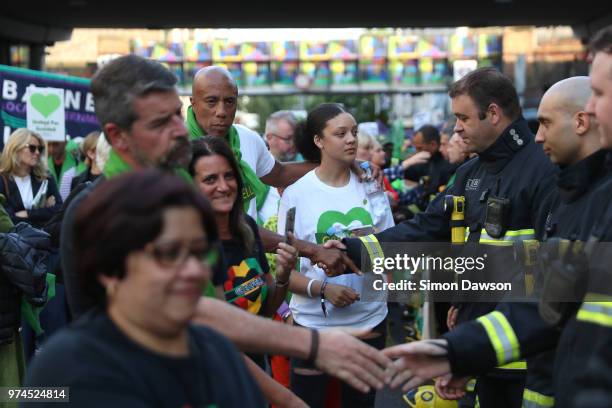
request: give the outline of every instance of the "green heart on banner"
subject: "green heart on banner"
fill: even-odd
[[[30,99],[32,106],[46,118],[50,116],[54,112],[57,110],[61,103],[59,95],[51,94],[46,95],[39,93],[32,94]]]

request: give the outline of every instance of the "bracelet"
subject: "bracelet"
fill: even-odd
[[[309,355],[306,361],[306,363],[310,365],[314,365],[318,353],[319,343],[319,334],[317,330],[315,329],[310,329],[311,333],[311,343]]]
[[[327,285],[327,280],[325,280],[322,284],[320,294],[321,307],[324,315],[326,318],[327,316],[325,301],[325,289]]]
[[[290,280],[289,279],[285,282],[279,282],[278,279],[275,283],[275,286],[278,287],[286,287],[289,283]]]
[[[307,289],[307,294],[309,298],[313,298],[313,296],[311,290],[312,286],[315,281],[318,281],[315,279],[311,279],[308,284]]]

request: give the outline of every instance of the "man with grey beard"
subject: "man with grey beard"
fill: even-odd
[[[175,87],[177,78],[159,63],[129,54],[112,61],[103,67],[92,80],[92,89],[96,106],[96,114],[112,149],[101,177],[76,196],[67,209],[63,220],[60,249],[68,302],[74,317],[78,317],[93,308],[93,301],[78,290],[78,274],[73,265],[73,230],[75,213],[81,201],[105,178],[154,166],[169,169],[186,178],[190,177],[182,167],[190,160],[188,134],[181,112],[181,103]],[[392,372],[384,372],[391,361],[373,348],[366,345],[345,332],[336,330],[318,332],[282,324],[254,316],[222,301],[209,298],[201,298],[195,321],[213,328],[226,335],[243,351],[259,353],[273,353],[311,359],[322,371],[338,377],[366,393],[372,387],[381,388]]]

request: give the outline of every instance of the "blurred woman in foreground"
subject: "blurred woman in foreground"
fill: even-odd
[[[70,387],[70,406],[104,407],[113,406],[148,407],[152,406],[199,407],[263,407],[265,403],[236,350],[224,337],[210,329],[190,323],[210,272],[208,260],[218,235],[211,208],[207,201],[190,186],[175,176],[153,170],[119,176],[103,183],[84,201],[77,212],[75,224],[75,262],[81,277],[81,289],[96,300],[97,310],[90,312],[50,339],[30,367],[26,383],[30,386],[46,387],[55,386]]]

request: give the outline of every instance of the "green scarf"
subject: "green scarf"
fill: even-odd
[[[104,166],[103,173],[106,178],[109,179],[113,177],[127,172],[132,171],[132,167],[128,164],[112,149],[111,148],[108,159]]]
[[[115,176],[132,171],[132,167],[127,163],[111,148],[108,160],[104,166],[103,173],[106,178],[109,179]],[[192,184],[193,180],[186,170],[182,168],[174,168],[174,173],[178,176],[182,178],[189,183]]]
[[[242,158],[242,154],[240,148],[240,139],[236,128],[233,125],[228,132],[227,139],[238,163],[242,179],[244,184],[243,197],[244,211],[248,211],[250,201],[254,196],[256,199],[256,205],[257,211],[261,209],[265,201],[270,187],[262,182],[250,166]],[[189,106],[187,112],[187,120],[186,125],[189,132],[190,139],[196,139],[207,135],[197,122],[195,115],[191,106]]]
[[[48,302],[55,297],[56,291],[55,289],[56,277],[53,273],[47,272],[46,276],[46,280],[48,288],[47,291],[47,302],[44,306],[36,307],[32,306],[23,296],[21,300],[21,312],[24,319],[30,326],[38,337],[45,332],[44,331],[40,323],[40,314],[43,310]]]
[[[48,168],[51,174],[54,178],[58,187],[60,186],[64,173],[73,167],[77,167],[78,163],[72,153],[68,151],[66,151],[64,160],[61,167],[60,173],[58,175],[56,172],[54,161],[50,155],[48,158]],[[75,174],[78,174],[78,170]]]

